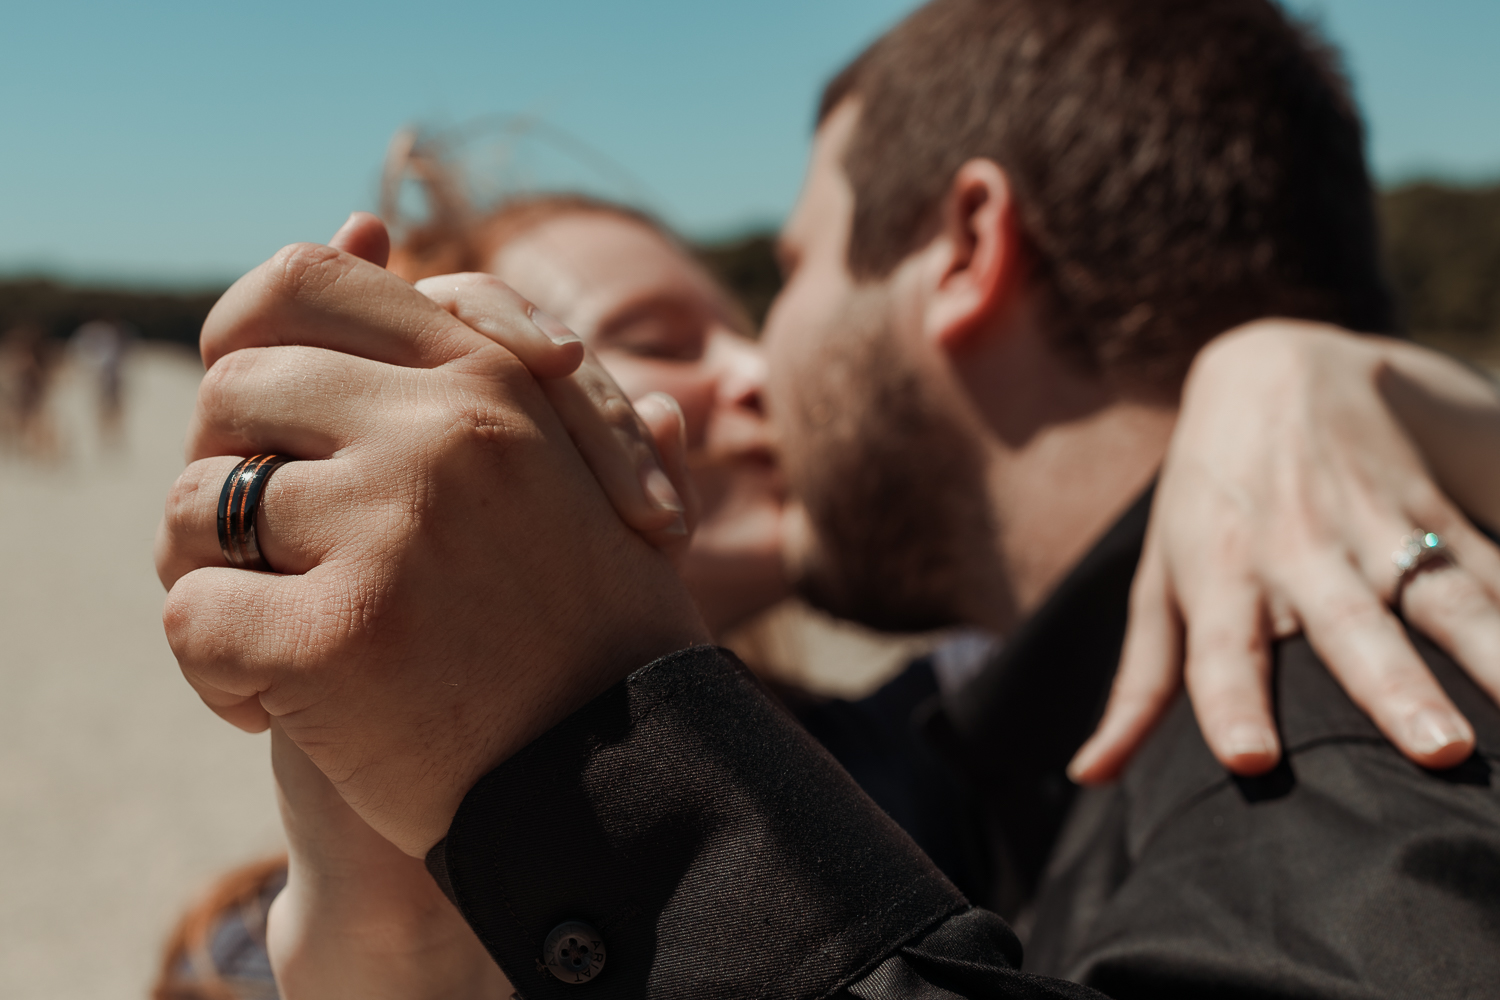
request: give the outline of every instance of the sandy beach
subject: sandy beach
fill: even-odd
[[[183,905],[220,870],[281,846],[265,737],[243,734],[212,716],[182,679],[159,624],[163,592],[152,569],[151,546],[165,491],[182,468],[181,442],[202,370],[193,354],[150,345],[137,350],[128,363],[124,446],[108,453],[102,449],[85,372],[63,372],[51,402],[63,454],[46,463],[0,453],[0,674],[8,722],[0,731],[0,995],[9,1000],[136,1000],[145,997],[159,960],[161,942]]]

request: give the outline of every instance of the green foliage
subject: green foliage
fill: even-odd
[[[1475,345],[1500,343],[1500,185],[1470,188],[1416,182],[1387,192],[1380,198],[1389,274],[1396,290],[1405,325],[1418,339],[1467,340]]]
[[[700,258],[715,276],[731,291],[744,307],[759,330],[772,301],[781,288],[782,279],[775,255],[775,236],[771,233],[756,233],[733,241],[697,247]]]

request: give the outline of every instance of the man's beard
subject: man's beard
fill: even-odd
[[[837,616],[886,631],[915,631],[960,624],[965,592],[993,539],[979,451],[954,417],[932,398],[930,389],[901,350],[889,318],[883,289],[869,288],[853,295],[836,334],[824,339],[827,348],[798,383],[795,435],[785,451],[792,490],[806,509],[814,539],[796,572],[798,590],[812,603]]]

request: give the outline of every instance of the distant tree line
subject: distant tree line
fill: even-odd
[[[1417,182],[1384,192],[1381,205],[1389,272],[1398,295],[1406,328],[1422,339],[1432,339],[1465,353],[1500,351],[1500,186],[1460,187]],[[196,346],[200,326],[220,292],[177,293],[76,286],[44,279],[0,280],[0,332],[20,324],[36,324],[60,338],[90,319],[107,319],[131,323],[145,338]],[[755,233],[739,239],[699,246],[700,259],[734,292],[758,325],[781,285],[771,233]]]
[[[0,333],[20,325],[38,325],[55,337],[66,337],[85,322],[97,319],[128,323],[144,338],[179,343],[196,348],[202,323],[222,292],[218,290],[189,293],[78,286],[39,278],[0,281]]]
[[[1464,189],[1419,182],[1384,193],[1381,208],[1389,274],[1398,294],[1405,327],[1417,336],[1432,335],[1500,342],[1500,185]]]
[[[739,300],[758,328],[763,322],[772,301],[781,288],[782,280],[775,254],[775,235],[768,233],[757,233],[732,241],[703,245],[698,248],[700,259]]]

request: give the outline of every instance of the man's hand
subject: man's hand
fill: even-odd
[[[686,465],[685,419],[677,401],[665,393],[651,392],[633,403],[578,337],[552,317],[538,310],[497,278],[486,274],[455,274],[423,280],[416,287],[461,320],[516,355],[538,381],[584,459],[625,523],[676,560],[686,553],[698,517],[698,497]],[[328,245],[384,267],[390,245],[384,223],[372,214],[355,212]],[[197,565],[178,567],[164,562],[158,553],[158,570],[164,584]],[[512,322],[518,308],[533,321],[527,325]],[[221,347],[204,341],[205,361]],[[276,331],[269,330],[270,344],[281,344]]]
[[[478,777],[631,670],[667,652],[708,640],[691,601],[665,557],[622,523],[536,380],[517,356],[374,263],[324,246],[292,246],[236,284],[216,306],[204,328],[205,377],[188,441],[189,467],[172,492],[158,547],[158,570],[171,590],[163,619],[185,676],[215,711],[244,729],[261,729],[273,717],[367,823],[410,855],[422,855],[442,834],[464,793]],[[272,477],[261,506],[260,549],[281,575],[225,569],[214,528],[218,490],[239,456],[272,451],[299,457]],[[491,321],[513,332],[536,328],[522,300],[491,304]]]
[[[1398,748],[1417,763],[1441,769],[1459,763],[1473,751],[1473,733],[1406,638],[1391,606],[1397,602],[1407,621],[1442,645],[1486,691],[1500,700],[1500,554],[1447,496],[1494,526],[1500,517],[1500,399],[1493,385],[1454,362],[1406,344],[1293,321],[1263,321],[1225,335],[1204,349],[1187,381],[1179,423],[1159,483],[1142,563],[1132,592],[1130,629],[1106,717],[1069,768],[1075,779],[1092,784],[1114,778],[1170,703],[1184,675],[1205,739],[1222,764],[1239,774],[1258,774],[1275,766],[1281,751],[1270,709],[1269,652],[1274,639],[1303,631],[1336,678]],[[1391,554],[1415,528],[1440,534],[1452,559],[1429,564],[1400,587]]]

